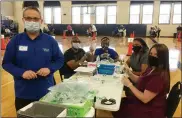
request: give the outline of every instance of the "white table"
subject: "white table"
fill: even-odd
[[[123,79],[123,74],[119,74],[118,77],[114,78],[112,77],[114,76],[108,75],[105,76],[101,75],[92,76],[86,75],[81,75],[77,73],[70,78],[71,79],[78,79],[78,81],[81,80],[88,81],[88,83],[92,83],[91,86],[97,90],[98,90],[97,98],[95,105],[95,108],[98,109],[110,111],[117,111],[119,110],[122,96],[123,88],[123,84],[121,82],[122,77]],[[101,100],[99,99],[98,98],[102,98],[105,97],[108,99],[112,98],[116,100],[116,104],[112,105],[105,105],[101,104]],[[104,80],[105,81],[102,85],[100,80]],[[93,78],[98,78],[98,81],[97,81]]]

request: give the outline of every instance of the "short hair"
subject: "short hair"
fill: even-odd
[[[23,12],[23,18],[24,16],[25,11],[29,10],[33,10],[39,13],[39,14],[41,18],[41,13],[37,7],[33,6],[28,6],[30,7],[26,7]]]
[[[105,41],[109,41],[111,40],[107,37],[103,37],[101,40],[101,42]]]
[[[81,43],[80,39],[76,36],[73,36],[71,42],[75,41],[75,40],[80,42]]]

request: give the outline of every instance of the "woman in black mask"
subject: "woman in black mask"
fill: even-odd
[[[126,62],[128,66],[132,68],[132,70],[133,74],[137,75],[141,75],[144,71],[145,73],[145,71],[148,66],[147,61],[148,55],[148,51],[149,49],[145,41],[141,38],[135,38],[133,42],[133,52],[131,56],[127,61],[128,62]]]
[[[114,113],[113,114],[114,118],[166,118],[165,114],[166,112],[167,105],[166,99],[167,93],[169,93],[170,86],[170,82],[169,61],[169,51],[166,45],[162,44],[156,44],[150,49],[148,57],[148,64],[149,66],[144,73],[140,76],[134,75],[127,66],[124,69],[131,79],[131,81],[127,78],[123,78],[122,80],[123,84],[131,90],[134,95],[124,98],[122,98],[122,102],[120,106],[120,110]],[[137,84],[136,88],[131,82],[137,83]]]

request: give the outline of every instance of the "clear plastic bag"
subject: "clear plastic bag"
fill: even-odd
[[[95,91],[91,88],[87,82],[81,81],[71,80],[73,81],[61,83],[55,86],[49,88],[50,92],[43,98],[43,101],[47,102],[62,103],[70,103],[74,104],[83,103],[87,100],[90,99],[94,99],[94,97],[96,93],[96,91]]]

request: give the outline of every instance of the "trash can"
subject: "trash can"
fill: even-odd
[[[45,117],[49,118],[64,117],[68,116],[67,115],[67,113],[66,108],[62,107],[63,106],[51,104],[38,101],[36,102],[31,103],[18,111],[17,112],[17,117],[20,118],[38,118],[42,117],[47,118]]]

